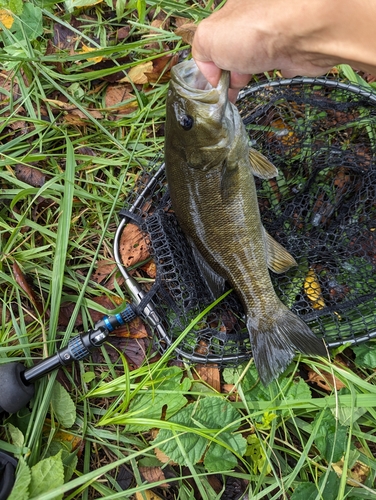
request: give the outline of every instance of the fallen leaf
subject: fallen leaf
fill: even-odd
[[[18,84],[10,73],[6,72],[0,72],[0,101],[5,101],[6,104],[10,99],[11,94],[13,99],[15,102],[20,96],[20,90]]]
[[[325,391],[331,392],[334,386],[337,391],[347,386],[340,380],[331,373],[321,370],[319,374],[312,370],[308,370],[308,382],[314,383],[322,389],[327,390]]]
[[[370,467],[358,460],[357,460],[351,469],[348,470],[346,474],[347,478],[346,483],[351,486],[359,487],[364,484],[369,475],[370,471]],[[337,462],[332,464],[333,469],[340,478],[343,474],[344,458]]]
[[[65,25],[59,23],[55,23],[53,27],[53,42],[55,46],[61,50],[74,49],[77,38],[77,36],[70,28]]]
[[[100,284],[105,280],[109,277],[108,276],[112,274],[113,272],[117,267],[116,263],[112,262],[108,262],[107,260],[101,260],[97,262],[97,267],[96,269],[91,276],[91,279],[95,282]]]
[[[105,95],[105,108],[111,108],[111,112],[127,114],[133,112],[138,106],[137,101],[132,93],[129,88],[129,84],[120,84],[116,85],[109,85],[106,90]]]
[[[155,279],[157,274],[157,268],[155,263],[154,260],[151,260],[141,267],[142,270],[146,272],[147,275],[151,278]]]
[[[75,451],[76,449],[80,447],[83,442],[82,438],[76,435],[74,435],[64,430],[58,430],[54,435],[53,439],[62,442],[67,442],[71,444],[71,451]],[[50,430],[49,428],[49,432],[50,434]]]
[[[176,16],[175,19],[175,26],[178,28],[190,22],[189,18],[182,17],[178,16]]]
[[[88,53],[97,51],[99,49],[93,48],[92,48],[82,43],[82,49],[80,53]],[[96,64],[102,61],[103,60],[103,56],[95,56],[93,57],[88,57],[87,60]]]
[[[150,256],[148,245],[144,236],[139,228],[135,224],[129,223],[124,229],[121,235],[119,249],[121,259],[125,267],[133,266],[139,262],[147,260]]]
[[[0,20],[1,24],[5,26],[5,28],[9,29],[12,27],[14,20],[14,18],[10,10],[4,9],[0,9]],[[2,31],[2,28],[0,28],[0,31]]]
[[[163,464],[168,463],[172,465],[178,465],[172,461],[165,453],[158,448],[156,448],[158,447],[154,448],[154,452],[157,459]]]
[[[15,280],[22,289],[26,294],[33,305],[38,314],[41,315],[43,314],[43,307],[42,303],[39,299],[34,292],[32,288],[27,281],[27,280],[21,269],[17,263],[18,262],[14,262],[12,267]]]
[[[147,61],[132,67],[128,72],[126,77],[120,80],[121,83],[126,82],[132,82],[135,84],[148,84],[148,79],[145,73],[149,73],[153,71],[153,61]]]
[[[135,495],[136,500],[163,500],[163,499],[151,490],[144,490],[141,492],[136,492],[136,497]]]
[[[150,483],[162,481],[166,479],[161,467],[149,467],[141,466],[140,465],[139,470],[145,480]],[[167,486],[167,482],[166,484],[161,484],[160,487]]]
[[[195,369],[199,380],[201,380],[214,389],[215,391],[220,392],[221,387],[220,386],[220,373],[218,365],[213,364],[209,365],[197,365]]]
[[[126,25],[117,30],[117,39],[120,40],[125,40],[129,35],[130,30],[130,26],[128,25]]]
[[[11,121],[8,123],[8,127],[12,130],[17,131],[22,131],[22,133],[26,133],[28,131],[28,127],[26,126],[26,122],[23,120],[18,120],[14,121]]]
[[[176,35],[181,37],[184,43],[186,43],[192,45],[195,32],[197,28],[197,25],[191,22],[190,22],[183,24],[176,29],[175,32]]]
[[[312,305],[313,309],[321,309],[325,307],[325,303],[323,298],[322,293],[321,287],[315,272],[314,269],[310,268],[307,274],[306,278],[304,282],[304,290]]]
[[[46,180],[46,176],[39,170],[30,166],[20,164],[15,166],[15,172],[17,179],[18,179],[34,187],[40,187],[44,185]]]
[[[118,337],[130,338],[137,339],[145,338],[149,336],[144,323],[139,317],[137,317],[129,323],[121,326],[115,329],[114,334]]]
[[[153,60],[153,70],[150,72],[145,72],[149,83],[155,83],[157,82],[164,83],[170,80],[170,69],[178,63],[179,57],[176,53],[175,55],[168,54],[160,57]]]
[[[61,110],[65,110],[70,112],[82,118],[88,118],[86,114],[71,103],[68,103],[58,99],[51,99],[45,98],[44,101],[50,103],[54,107]],[[86,110],[88,114],[95,118],[102,118],[102,114],[99,110],[87,108]]]

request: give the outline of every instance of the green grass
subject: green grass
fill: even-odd
[[[375,480],[376,422],[375,347],[371,342],[366,351],[347,349],[342,355],[348,367],[333,365],[324,360],[298,359],[282,377],[265,389],[258,381],[252,364],[222,371],[220,392],[198,377],[194,366],[172,366],[173,348],[156,361],[151,352],[134,370],[130,370],[126,350],[116,355],[105,346],[100,349],[101,354],[39,380],[31,406],[3,420],[0,426],[0,448],[15,454],[19,459],[16,486],[11,500],[48,499],[134,498],[152,489],[165,499],[222,498],[226,483],[236,478],[243,494],[253,499],[376,499]],[[118,220],[117,214],[128,194],[134,189],[138,173],[163,150],[164,106],[167,82],[133,86],[131,94],[111,108],[106,105],[107,86],[119,82],[132,67],[188,48],[174,32],[177,15],[197,22],[209,14],[214,2],[162,1],[118,1],[114,11],[111,1],[76,10],[73,2],[58,3],[34,0],[23,8],[15,2],[12,8],[17,14],[13,28],[0,32],[1,97],[0,114],[0,276],[1,298],[0,364],[21,360],[29,367],[49,355],[79,331],[85,331],[93,326],[92,309],[106,314],[105,297],[115,310],[121,300],[129,300],[118,273],[111,289],[91,279],[100,259],[113,262],[112,243]],[[306,382],[295,372],[299,364],[317,373],[332,372],[345,387],[329,392],[318,389],[313,396]],[[71,29],[69,45],[51,51],[54,34],[64,35],[63,27]],[[34,167],[44,179],[39,183],[19,175],[21,167]],[[151,28],[151,21],[161,12],[171,21],[170,27]],[[356,487],[347,483],[351,469],[365,470]],[[16,263],[33,290],[32,297],[14,273]],[[145,468],[156,467],[165,474],[144,479]],[[127,39],[117,39],[117,32],[128,22],[130,31]],[[70,309],[63,322],[61,308],[69,303]],[[82,43],[96,50],[82,54]],[[332,466],[340,467],[346,472],[338,477]],[[158,449],[175,460],[168,464]],[[119,473],[125,477],[125,491],[119,482]],[[104,57],[96,64],[87,58]],[[128,111],[119,113],[119,104]]]

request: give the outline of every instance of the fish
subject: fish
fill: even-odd
[[[307,324],[284,305],[275,293],[269,270],[280,274],[297,263],[286,249],[268,234],[261,222],[254,176],[266,179],[275,177],[278,172],[275,166],[262,154],[249,146],[249,139],[237,107],[228,100],[230,73],[223,70],[217,87],[210,85],[199,70],[194,60],[190,59],[173,67],[166,100],[165,143],[165,169],[172,207],[182,230],[190,244],[202,275],[211,291],[213,298],[219,296],[227,282],[237,294],[244,308],[254,361],[261,381],[266,386],[283,372],[291,362],[297,351],[309,355],[327,356],[323,340],[316,337]]]

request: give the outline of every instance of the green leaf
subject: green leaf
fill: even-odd
[[[10,10],[13,14],[20,15],[22,12],[23,8],[23,4],[22,0],[0,0],[0,8],[2,8]]]
[[[291,500],[315,500],[318,498],[322,498],[326,500],[336,500],[339,488],[340,480],[336,474],[331,470],[328,475],[324,474],[320,479],[318,487],[313,483],[304,482],[299,484],[295,489],[293,495],[291,496]],[[318,496],[319,490],[320,492],[325,480],[325,484],[320,496]]]
[[[83,379],[85,383],[89,383],[93,380],[95,379],[95,373],[91,371],[88,371],[83,374]]]
[[[188,405],[170,419],[171,429],[161,429],[154,442],[162,451],[174,461],[182,465],[185,464],[185,459],[174,439],[164,443],[163,441],[174,436],[173,423],[179,424],[196,430],[211,430],[208,434],[208,438],[195,432],[187,432],[179,435],[179,439],[190,460],[194,465],[201,459],[210,444],[204,464],[212,471],[223,470],[223,462],[217,460],[219,456],[233,467],[236,462],[236,458],[230,458],[230,454],[244,455],[246,448],[246,440],[239,434],[231,433],[239,427],[236,422],[239,417],[238,412],[226,401],[213,397],[206,397]],[[219,443],[215,443],[214,439],[221,441],[230,447],[230,450]],[[231,426],[225,431],[219,431],[228,425]]]
[[[376,369],[376,346],[368,342],[367,345],[362,345],[351,348],[356,356],[355,363],[359,368],[365,368]]]
[[[64,484],[64,468],[61,456],[62,454],[62,450],[57,455],[42,460],[31,468],[30,498],[40,495]],[[54,496],[54,500],[61,500],[63,495]]]
[[[182,378],[182,372],[180,368],[176,367],[169,367],[158,373],[158,380],[146,394],[138,394],[130,403],[127,416],[132,417],[140,416],[152,419],[160,419],[162,415],[162,411],[165,410],[165,418],[167,420],[187,404],[187,399],[182,394],[188,392],[192,382],[187,378]],[[145,425],[129,425],[125,427],[128,432],[138,432],[150,429],[154,425],[149,426]]]
[[[29,486],[31,479],[31,474],[30,469],[23,458],[24,457],[20,457],[17,470],[15,482],[12,490],[10,495],[7,500],[29,500]]]
[[[347,428],[343,426],[338,422],[336,420],[329,409],[324,409],[322,413],[318,413],[312,424],[313,428],[315,428],[315,424],[321,416],[323,414],[321,422],[317,427],[314,443],[322,456],[324,458],[330,463],[339,461],[343,455],[345,450],[346,444]]]
[[[7,428],[12,440],[12,443],[16,446],[20,448],[22,448],[24,444],[24,436],[22,432],[16,427],[12,424],[8,422],[7,427]]]
[[[230,469],[230,470],[236,467],[238,462],[237,458],[231,450],[225,448],[221,445],[216,443],[211,443],[205,455],[204,464],[208,472],[217,472]],[[239,434],[233,434],[225,432],[220,435],[221,440],[227,444],[241,456],[245,453],[245,439]]]
[[[12,26],[11,30],[14,34],[15,38],[20,41],[27,39],[30,41],[34,40],[43,34],[42,15],[42,10],[38,7],[29,2],[24,4],[22,13],[15,21]]]
[[[64,468],[64,483],[68,482],[71,478],[74,472],[77,465],[78,460],[77,456],[77,452],[71,452],[71,446],[69,442],[63,441],[52,440],[47,452],[47,457],[55,455],[61,451],[61,457]]]
[[[61,384],[55,381],[52,393],[51,404],[57,419],[60,424],[65,428],[70,428],[74,424],[76,417],[76,408],[74,403],[70,395]]]

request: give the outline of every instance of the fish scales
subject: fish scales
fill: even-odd
[[[193,60],[174,66],[168,94],[165,133],[165,165],[172,205],[180,225],[194,249],[198,264],[215,296],[219,291],[213,284],[218,283],[217,276],[225,280],[234,288],[245,308],[255,363],[261,379],[265,385],[283,371],[291,361],[296,350],[309,354],[326,355],[324,343],[316,337],[304,322],[285,307],[274,291],[268,268],[280,272],[295,264],[294,259],[265,232],[261,222],[253,173],[266,178],[276,176],[276,169],[262,156],[249,148],[247,135],[236,107],[226,99],[230,76],[224,71],[217,88],[213,88],[204,80]]]

